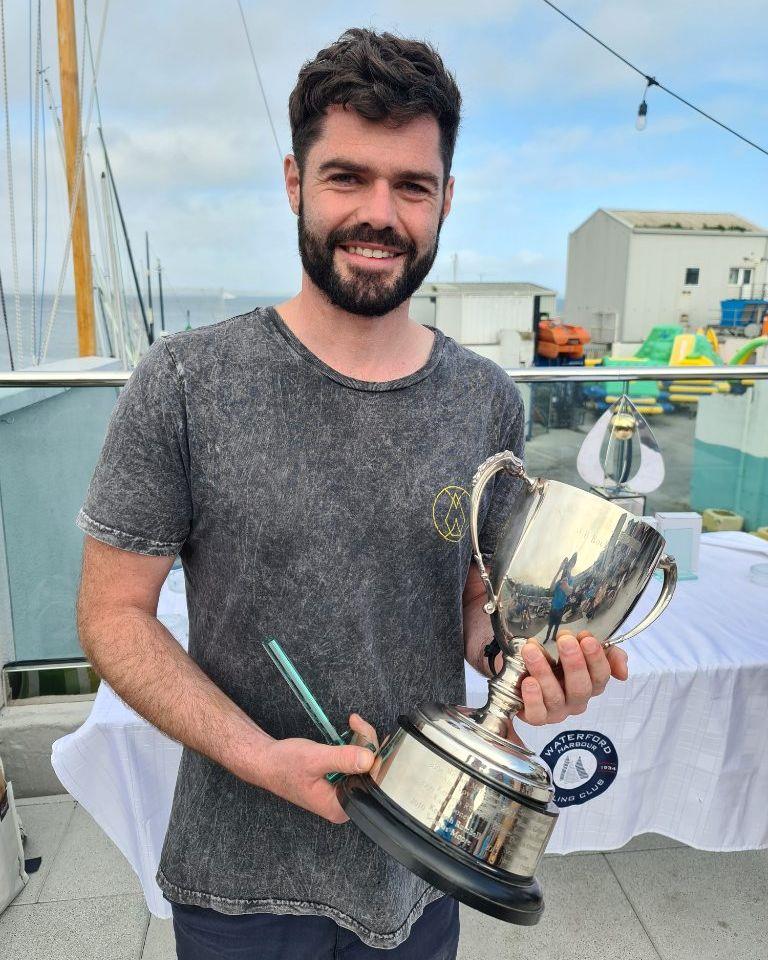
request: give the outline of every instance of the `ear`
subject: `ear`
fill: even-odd
[[[294,155],[289,153],[285,158],[284,163],[284,172],[285,184],[290,206],[294,214],[298,216],[300,205],[300,200],[301,180],[299,168]]]
[[[450,175],[444,193],[442,212],[442,219],[445,219],[449,213],[451,209],[453,197],[455,178]]]

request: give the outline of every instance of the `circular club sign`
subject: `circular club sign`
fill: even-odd
[[[605,792],[615,779],[618,771],[618,755],[612,742],[602,733],[585,730],[571,730],[559,734],[542,749],[540,756],[550,767],[555,788],[554,802],[559,807],[575,806],[586,802]]]

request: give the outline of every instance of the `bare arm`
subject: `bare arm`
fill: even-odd
[[[332,786],[324,779],[325,773],[337,770],[349,773],[369,769],[373,758],[369,751],[355,746],[331,747],[298,738],[278,741],[268,735],[203,672],[156,617],[158,596],[174,558],[144,556],[117,549],[86,536],[77,613],[81,645],[92,665],[126,703],[165,734],[214,761],[247,782],[266,789],[337,823],[346,819]],[[358,718],[349,722],[364,733],[370,729]]]

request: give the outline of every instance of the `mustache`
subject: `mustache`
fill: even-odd
[[[386,228],[382,230],[376,230],[369,226],[362,225],[358,227],[335,230],[328,235],[327,244],[330,250],[340,245],[352,244],[361,245],[371,243],[394,248],[399,252],[413,256],[417,251],[416,245],[412,242],[401,236],[393,228]]]

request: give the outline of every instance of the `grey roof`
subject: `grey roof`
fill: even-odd
[[[413,296],[429,296],[439,293],[457,294],[464,293],[494,295],[542,295],[557,296],[557,291],[527,282],[474,282],[438,283],[425,282],[416,292]]]
[[[764,229],[742,217],[731,213],[701,212],[621,210],[603,208],[604,212],[632,228],[675,231],[684,230],[710,230],[714,232],[753,233],[767,233]]]

